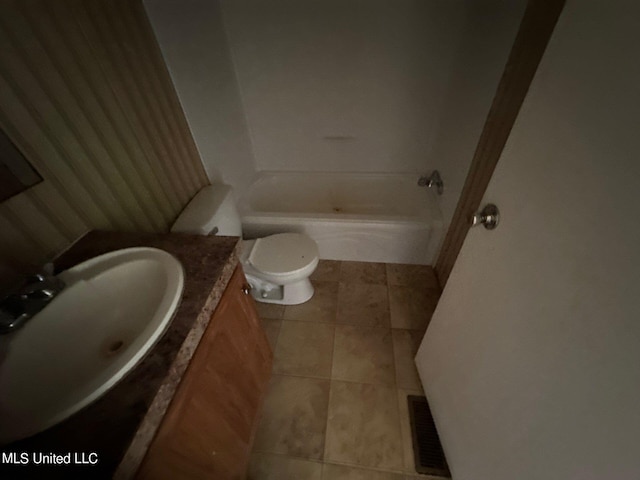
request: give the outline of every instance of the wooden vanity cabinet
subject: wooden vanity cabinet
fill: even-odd
[[[246,282],[242,269],[238,265],[215,311],[152,443],[137,474],[138,479],[152,480],[171,479],[244,479],[253,438],[258,422],[258,416],[271,372],[272,353],[258,317],[253,299],[246,293]]]

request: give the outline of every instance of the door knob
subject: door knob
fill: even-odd
[[[246,295],[250,295],[249,294],[251,290],[251,285],[247,283],[244,283],[241,288],[242,292]]]
[[[472,220],[472,226],[476,226],[482,224],[486,229],[491,230],[496,228],[499,222],[500,214],[498,209],[496,205],[492,204],[487,204],[480,212],[473,215]]]

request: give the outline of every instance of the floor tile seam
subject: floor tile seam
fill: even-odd
[[[285,373],[273,370],[272,373],[274,375],[284,376],[288,377],[303,378],[316,380],[320,380],[331,381],[331,376],[327,377],[310,375],[304,375],[289,373]]]
[[[408,388],[406,386],[400,385],[399,380],[399,359],[396,355],[396,343],[393,339],[393,330],[405,330],[409,332],[416,331],[418,330],[404,329],[392,329],[392,344],[393,352],[394,364],[396,379],[396,385],[398,389],[403,389],[407,390]],[[415,355],[412,353],[410,356],[412,361],[415,363]]]
[[[322,454],[323,463],[327,455],[328,443],[328,430],[330,417],[331,405],[333,389],[332,385],[332,381],[330,381],[329,384],[328,398],[327,407],[327,415],[326,415],[324,431],[325,433],[324,442],[324,446]],[[321,469],[321,478],[324,473],[324,468]]]
[[[326,283],[335,283],[340,281],[339,277],[335,279],[319,278],[310,278],[310,280],[312,283],[313,285],[313,282]]]
[[[393,332],[393,328],[390,327],[391,333],[391,340],[392,356],[394,367],[394,384],[397,389],[398,377],[399,379],[398,370],[398,359],[396,356],[396,349]]]
[[[273,367],[275,364],[275,357],[276,349],[277,349],[282,329],[282,320],[278,329],[278,332],[275,339],[272,351],[272,357],[273,355],[272,364],[272,370],[273,372]]]
[[[323,380],[331,382],[336,381],[347,383],[363,385],[368,385],[382,387],[392,388],[396,390],[409,390],[406,388],[398,386],[395,380],[393,384],[387,383],[376,383],[359,381],[343,379],[339,378],[304,375],[280,372],[273,370],[272,375],[284,376],[289,377],[300,378],[304,378],[316,380]],[[411,390],[415,391],[415,389],[411,389]]]
[[[402,388],[407,388],[398,385],[399,372],[398,367],[398,363],[396,355],[396,347],[392,337],[390,344],[391,352],[391,358],[393,362],[394,374],[394,379],[393,383],[371,382],[356,381],[337,377],[334,376],[334,359],[337,337],[337,329],[334,328],[331,341],[331,351],[329,355],[331,366],[331,370],[329,375],[305,375],[286,372],[274,369],[273,373],[282,375],[286,375],[298,377],[304,377],[326,379],[345,381],[354,383],[358,383],[387,386],[392,385]],[[366,329],[393,330],[388,327],[381,327],[377,326],[369,327],[353,325],[348,325],[358,328]],[[278,333],[274,350],[274,356],[279,343],[282,330],[280,329]],[[309,323],[307,322],[297,322],[300,323]]]
[[[402,470],[386,469],[382,467],[375,467],[354,463],[344,462],[337,460],[325,461],[327,460],[320,461],[313,459],[304,459],[314,463],[318,463],[322,466],[321,473],[324,474],[324,466],[331,465],[354,468],[367,471],[379,473],[387,473],[401,476],[402,477],[409,477],[413,479],[434,480],[451,480],[451,477],[440,477],[424,474],[420,474],[414,470],[410,471],[405,469]],[[270,454],[273,455],[277,455],[290,458],[301,459],[301,457],[294,457],[284,454]],[[324,480],[324,477],[320,477]]]
[[[404,459],[402,459],[403,465],[401,469],[397,469],[386,467],[373,466],[340,460],[329,460],[325,459],[322,464],[336,465],[357,468],[383,473],[388,473],[400,475],[408,475],[404,468]]]
[[[283,318],[282,321],[285,322],[294,322],[304,324],[317,324],[330,325],[334,325],[337,323],[335,322],[320,321],[312,320],[307,320],[287,319]]]
[[[403,470],[388,469],[383,467],[379,467],[367,466],[362,464],[346,462],[338,460],[333,460],[327,461],[326,459],[322,462],[324,466],[325,465],[334,465],[341,466],[350,467],[382,473],[389,473],[401,475],[407,475],[407,472]]]
[[[349,326],[366,329],[382,329],[389,330],[389,331],[393,328],[389,326],[378,325],[380,324],[369,325],[357,324],[352,324],[340,322],[341,323],[337,323],[337,325],[345,326]]]
[[[424,328],[418,328],[398,327],[392,327],[394,326],[390,327],[393,330],[403,330],[411,332],[419,332],[423,334],[423,336],[426,331],[426,329]]]
[[[379,286],[386,287],[389,285],[386,281],[382,283],[363,282],[361,281],[351,281],[339,280],[337,283],[340,285],[360,285]]]
[[[278,321],[283,320],[282,316],[281,318],[278,318],[270,317],[266,316],[258,315],[258,316],[261,320],[265,320]]]
[[[345,263],[346,262],[342,261],[339,267],[338,274],[338,283],[340,284],[342,279],[343,269]]]
[[[385,272],[387,288],[390,284],[389,279],[390,279],[389,270],[389,263],[385,263]]]
[[[340,325],[358,326],[365,327],[374,327],[389,328],[393,328],[389,325],[389,326],[385,325],[381,325],[377,323],[374,325],[364,325],[356,323],[349,322],[339,321],[336,320],[335,324]],[[389,318],[389,323],[390,325],[390,316]]]
[[[333,381],[337,381],[356,384],[369,385],[383,387],[398,388],[395,380],[395,378],[393,383],[386,383],[376,382],[378,383],[370,382],[366,382],[346,379],[334,377],[333,377],[329,380]]]
[[[395,282],[387,280],[387,285],[390,287],[411,287],[411,284],[406,282],[401,281],[397,281]]]
[[[331,361],[330,374],[330,378],[333,378],[334,363],[335,357],[334,357],[336,346],[336,329],[334,325],[333,333],[333,337],[331,347],[331,351],[330,355]]]
[[[336,381],[337,382],[341,382],[360,385],[368,385],[381,387],[392,388],[396,390],[400,389],[397,386],[395,380],[393,384],[386,384],[366,382],[351,380],[347,380],[336,378],[331,378],[330,381],[332,382]]]
[[[391,293],[391,289],[389,285],[387,285],[387,302],[388,306],[389,322],[389,327],[393,329],[393,319],[392,310]]]
[[[268,451],[260,449],[254,449],[251,451],[251,455],[257,454],[262,455],[271,455],[286,458],[298,460],[302,460],[323,465],[325,460],[320,459],[294,455],[289,453],[273,452]]]
[[[391,327],[390,326],[391,330],[395,330],[413,332],[420,332],[423,330],[421,329],[415,329],[403,327]]]
[[[327,405],[327,409],[324,427],[324,446],[322,454],[323,461],[326,455],[327,447],[327,435],[329,423],[329,416],[331,405],[332,382],[330,378],[329,383]],[[331,358],[330,377],[334,375],[333,374],[334,356],[336,336],[336,330],[334,327],[333,335],[333,339],[331,353]],[[324,466],[321,470],[321,480],[324,474]]]
[[[338,283],[339,281],[339,279],[335,279],[317,278],[310,278],[311,283],[315,286],[316,283]]]
[[[275,452],[264,450],[259,448],[252,450],[251,455],[268,455],[280,457],[288,459],[307,461],[308,462],[317,464],[323,467],[326,465],[332,465],[356,468],[363,470],[369,470],[374,472],[395,474],[400,475],[409,475],[418,478],[430,479],[430,476],[422,476],[414,471],[409,471],[403,468],[402,470],[391,469],[360,464],[353,462],[347,462],[339,460],[326,460],[325,456],[326,452],[326,444],[325,446],[325,452],[323,452],[323,459],[312,458],[304,456],[300,456],[289,453]]]

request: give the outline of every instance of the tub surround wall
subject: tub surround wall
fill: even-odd
[[[519,24],[526,1],[495,0],[442,2],[435,0],[373,0],[306,2],[287,0],[191,0],[179,3],[168,0],[144,0],[146,7],[209,175],[234,185],[238,199],[257,171],[386,172],[424,173],[439,168],[445,181],[445,193],[439,200],[447,226],[457,203],[478,139]]]
[[[42,183],[0,204],[0,263],[7,266],[0,271],[21,270],[26,263],[37,264],[63,250],[90,229],[159,232],[165,231],[190,198],[208,181],[153,34],[140,1],[98,0],[89,2],[32,0],[28,2],[6,0],[0,6],[0,125],[23,152],[44,179]]]
[[[251,135],[258,170],[332,171],[361,172],[418,172],[428,170],[434,166],[430,153],[441,113],[456,46],[464,22],[465,2],[446,2],[430,0],[374,0],[303,2],[292,0],[221,0],[222,11]]]
[[[219,3],[215,0],[142,0],[160,46],[205,168],[211,181],[222,181],[234,187],[234,193],[238,194],[249,185],[255,172],[255,163],[239,90],[224,28]]]
[[[119,478],[131,478],[146,452],[216,307],[237,264],[240,245],[237,237],[200,236],[179,234],[166,235],[129,233],[91,232],[79,240],[74,246],[55,262],[57,272],[93,257],[117,249],[138,246],[148,246],[162,249],[178,257],[185,270],[185,282],[182,300],[166,332],[139,364],[124,379],[97,401],[58,425],[38,435],[10,445],[9,451],[45,452],[92,451],[99,453],[100,463],[86,471],[94,478],[111,478],[117,467]],[[50,473],[52,477],[64,474],[64,466],[54,465]],[[37,466],[37,476],[47,477],[47,466]],[[24,474],[25,466],[18,465],[19,473]]]

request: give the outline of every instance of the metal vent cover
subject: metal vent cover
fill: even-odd
[[[415,466],[417,473],[426,474],[450,478],[450,473],[431,413],[426,397],[410,395],[407,396],[412,434]]]

